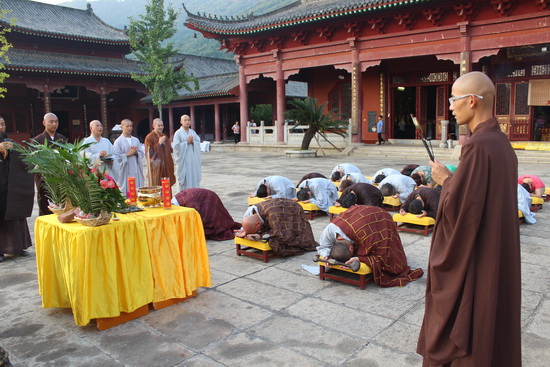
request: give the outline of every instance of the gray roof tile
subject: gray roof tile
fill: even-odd
[[[226,20],[219,17],[216,19],[202,15],[197,15],[187,12],[187,16],[186,23],[195,28],[213,33],[233,35],[255,33],[315,21],[319,21],[329,17],[359,14],[353,12],[361,12],[361,14],[366,14],[370,12],[385,9],[398,9],[405,5],[409,5],[417,2],[432,2],[436,0],[343,0],[318,0],[316,1],[297,1],[287,6],[275,11],[261,15],[248,15],[244,19],[232,20]]]
[[[128,44],[128,37],[122,30],[109,26],[99,19],[90,9],[86,10],[82,10],[47,4],[26,0],[2,0],[0,3],[2,9],[12,10],[0,23],[7,24],[6,20],[13,17],[17,20],[13,31],[25,32],[23,33],[43,34],[55,37],[93,41],[112,44]]]
[[[140,63],[126,58],[120,59],[54,53],[31,50],[14,49],[10,49],[7,54],[9,62],[5,64],[7,70],[31,71],[36,72],[74,74],[87,75],[120,76],[130,76],[131,72],[140,73]]]

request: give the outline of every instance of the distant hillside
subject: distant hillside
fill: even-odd
[[[189,11],[195,14],[199,12],[215,15],[232,16],[246,14],[252,12],[256,15],[263,14],[280,8],[298,0],[182,0]],[[224,58],[232,58],[232,54],[219,51],[219,42],[203,38],[201,34],[197,32],[197,38],[192,37],[194,32],[187,28],[183,24],[186,15],[179,0],[171,6],[181,13],[177,23],[178,31],[173,40],[180,52],[194,55]],[[129,23],[128,17],[138,18],[139,14],[144,13],[147,0],[90,0],[94,13],[106,23],[117,28],[122,28]],[[73,0],[61,3],[60,5],[80,9],[86,9],[87,0]],[[171,1],[165,0],[165,7]]]

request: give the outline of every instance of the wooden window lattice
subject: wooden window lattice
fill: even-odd
[[[510,115],[510,91],[511,87],[510,83],[497,83],[496,111],[496,115]]]
[[[515,115],[529,115],[528,97],[529,83],[517,83],[516,86],[515,110]]]

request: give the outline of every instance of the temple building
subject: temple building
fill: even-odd
[[[428,136],[440,138],[442,120],[448,120],[452,138],[468,133],[459,128],[448,108],[452,82],[462,74],[475,70],[485,72],[495,82],[497,91],[495,113],[503,130],[512,141],[550,140],[550,0],[476,0],[460,2],[445,0],[301,0],[275,11],[260,15],[250,14],[238,17],[187,13],[186,26],[210,38],[218,40],[222,49],[233,53],[239,69],[239,86],[238,97],[240,121],[248,121],[250,106],[257,103],[272,103],[277,126],[284,124],[286,105],[286,91],[289,81],[307,82],[309,95],[322,103],[328,100],[330,108],[338,108],[344,117],[352,120],[352,142],[374,142],[377,135],[373,132],[379,113],[385,117],[387,138],[414,139],[416,134],[410,115],[416,115]],[[283,142],[283,128],[279,128],[278,142]]]
[[[8,89],[0,111],[7,124],[7,131],[12,139],[19,141],[32,137],[43,131],[42,119],[45,112],[53,112],[60,118],[58,131],[72,140],[89,135],[88,122],[94,119],[100,120],[106,128],[105,133],[124,118],[130,118],[136,123],[142,120],[147,120],[149,115],[147,107],[139,101],[148,94],[141,84],[131,79],[131,72],[140,73],[139,64],[125,57],[130,51],[128,36],[121,30],[107,25],[94,14],[89,3],[86,11],[25,0],[2,0],[0,7],[10,12],[0,22],[1,27],[9,26],[9,18],[15,18],[16,23],[11,32],[7,34],[8,40],[13,46],[6,55],[10,58],[5,70],[10,76],[3,85]]]

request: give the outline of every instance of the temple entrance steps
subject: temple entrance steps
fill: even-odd
[[[328,155],[358,156],[362,156],[374,158],[393,158],[417,164],[424,162],[428,163],[428,156],[426,151],[420,140],[395,140],[391,139],[385,144],[380,146],[373,144],[352,144],[340,152],[335,149],[329,149],[323,148],[324,153]],[[223,152],[280,152],[283,156],[288,149],[299,149],[299,146],[292,146],[284,144],[266,145],[257,145],[245,143],[240,143],[236,145],[233,143],[226,142],[222,143],[212,143],[210,147],[212,151]],[[461,146],[454,141],[453,148],[439,148],[440,141],[432,141],[433,151],[436,159],[446,163],[457,163],[459,160]],[[519,162],[525,163],[546,164],[550,165],[550,151],[537,151],[515,150]],[[323,157],[323,152],[317,151],[317,157]],[[318,147],[312,144],[311,149],[319,150]]]

